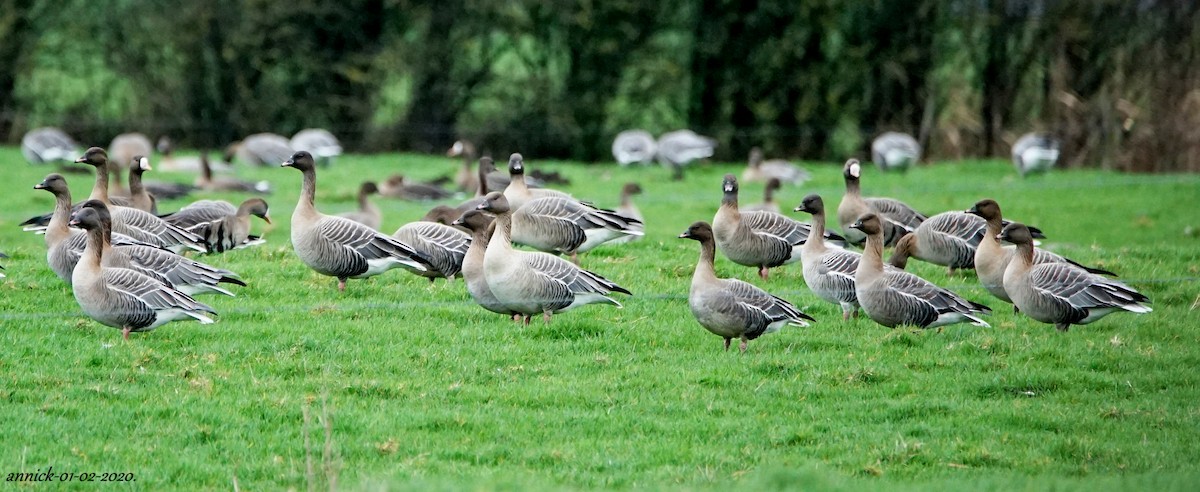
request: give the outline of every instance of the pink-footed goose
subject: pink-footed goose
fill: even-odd
[[[812,194],[806,196],[793,211],[812,213],[812,239],[808,240],[802,248],[803,277],[809,289],[821,299],[841,306],[844,321],[853,316],[857,317],[860,308],[855,287],[855,277],[862,254],[844,249],[827,247],[823,238],[826,220],[824,203],[820,195]]]
[[[801,246],[810,236],[811,226],[782,215],[769,212],[741,212],[738,207],[738,183],[733,174],[727,174],[722,183],[723,197],[719,208],[714,217],[712,225],[717,247],[731,260],[738,264],[758,268],[758,273],[765,281],[768,277],[768,269],[801,260]],[[842,237],[826,233],[827,238],[837,239]]]
[[[847,241],[853,244],[862,244],[866,236],[859,231],[848,228],[861,216],[868,213],[874,213],[879,217],[882,223],[885,245],[891,246],[904,235],[914,231],[926,217],[901,201],[889,198],[862,198],[860,183],[862,167],[858,159],[849,159],[845,164],[843,170],[846,192],[838,206],[837,217]]]
[[[92,147],[81,157],[75,161],[96,167],[96,177],[90,200],[99,200],[109,207],[114,232],[122,233],[140,241],[164,247],[179,252],[189,248],[202,252],[207,252],[200,236],[173,225],[150,213],[130,207],[114,205],[108,195],[108,157],[106,152],[98,147]]]
[[[932,328],[955,323],[969,322],[977,326],[990,326],[978,316],[991,313],[988,307],[968,300],[917,276],[897,269],[885,269],[882,256],[884,244],[883,223],[875,213],[868,213],[850,225],[851,229],[859,230],[866,235],[866,245],[855,276],[857,297],[863,310],[872,320],[886,327],[911,326],[922,328]]]
[[[1040,322],[1052,324],[1060,331],[1067,331],[1072,324],[1080,325],[1092,323],[1113,312],[1126,311],[1140,314],[1149,313],[1152,309],[1144,304],[1150,302],[1149,298],[1125,284],[1090,272],[1071,264],[1059,262],[1035,263],[1033,239],[1028,228],[1020,223],[1015,222],[1006,226],[996,238],[1002,241],[1016,245],[1016,253],[1005,269],[1004,278],[1005,289],[1020,312]]]
[[[699,241],[701,248],[700,255],[692,278],[688,299],[689,306],[694,316],[703,327],[724,339],[725,350],[728,350],[732,339],[740,339],[739,349],[746,352],[748,342],[765,334],[776,332],[788,325],[804,327],[815,320],[784,299],[770,294],[755,286],[737,279],[723,279],[716,276],[714,265],[716,247],[712,226],[700,220],[677,237]]]
[[[1015,248],[1003,246],[997,238],[1004,226],[1010,223],[1003,218],[1001,208],[994,199],[982,199],[965,212],[981,217],[986,223],[986,233],[976,249],[974,259],[975,269],[980,282],[988,292],[1004,302],[1013,303],[1006,290],[1003,281],[1006,268],[1015,253]],[[1057,254],[1039,248],[1034,250],[1033,259],[1034,264],[1049,263],[1067,263],[1097,274],[1116,276],[1115,273],[1098,268],[1088,267]],[[1031,234],[1035,237],[1041,236],[1036,230],[1031,229]]]
[[[346,279],[371,277],[400,266],[414,272],[422,272],[434,267],[409,245],[348,219],[323,214],[315,208],[316,178],[315,160],[306,150],[295,153],[280,165],[298,170],[303,174],[302,190],[291,220],[291,240],[297,256],[309,267],[320,274],[337,278],[339,291],[345,291]]]
[[[87,246],[72,275],[72,288],[75,298],[85,314],[102,324],[120,329],[124,338],[128,339],[130,333],[150,331],[170,321],[194,319],[206,325],[214,321],[206,315],[216,313],[212,308],[197,301],[166,283],[131,269],[106,267],[102,263],[109,229],[103,225],[111,220],[107,213],[107,207],[98,201],[99,206],[92,208],[82,208],[72,216],[70,224],[87,230],[88,239]]]
[[[563,312],[586,304],[603,303],[622,307],[610,294],[616,292],[631,294],[628,290],[595,273],[582,269],[568,261],[547,253],[515,250],[511,242],[512,210],[506,197],[498,192],[492,192],[478,208],[496,215],[495,232],[485,252],[484,263],[485,277],[489,287],[499,301],[508,309],[523,316],[526,324],[534,314],[541,313],[548,324],[552,314]]]
[[[615,211],[622,216],[634,219],[643,223],[643,234],[644,232],[644,219],[642,214],[633,199],[633,196],[642,194],[643,190],[639,184],[634,182],[630,182],[623,185],[620,197],[619,205]],[[610,241],[615,244],[624,244],[642,239],[645,235],[631,235],[620,237]]]

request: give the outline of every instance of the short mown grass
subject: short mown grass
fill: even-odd
[[[1200,238],[1200,175],[1126,175],[1077,169],[1020,180],[1004,161],[943,162],[888,176],[866,168],[864,193],[897,197],[928,213],[966,209],[983,196],[998,199],[1008,217],[1038,225],[1050,236],[1044,246],[1083,262],[1109,268],[1153,299],[1153,314],[1117,314],[1065,334],[1016,314],[982,290],[972,272],[948,277],[944,268],[913,261],[910,270],[994,308],[990,329],[959,325],[937,331],[889,330],[864,319],[842,322],[839,309],[807,292],[798,264],[777,269],[768,282],[719,256],[718,273],[742,278],[796,303],[819,322],[752,341],[746,354],[729,351],[692,319],[685,298],[699,247],[675,237],[695,220],[711,220],[718,204],[721,174],[741,171],[741,164],[697,165],[682,183],[670,182],[666,170],[546,161],[526,155],[529,167],[561,171],[574,181],[567,191],[603,206],[613,206],[625,181],[640,181],[647,192],[637,201],[648,219],[646,240],[586,253],[583,265],[633,290],[623,309],[590,306],[523,327],[474,306],[460,281],[432,283],[401,271],[351,283],[344,294],[294,258],[287,236],[301,177],[293,169],[240,168],[246,177],[270,180],[278,191],[268,197],[275,222],[263,247],[202,258],[240,273],[249,284],[234,297],[203,297],[221,313],[217,324],[176,323],[122,342],[119,332],[82,317],[70,290],[47,269],[41,237],[22,232],[16,223],[53,206],[49,194],[31,189],[52,168],[27,166],[15,148],[2,148],[0,160],[8,191],[0,196],[0,250],[9,253],[0,295],[0,476],[54,467],[55,472],[134,472],[137,488],[272,489],[664,489],[835,489],[1130,490],[1192,488],[1200,478],[1200,374]],[[327,213],[351,210],[359,181],[401,172],[419,179],[452,173],[456,162],[440,157],[393,154],[345,157],[319,175],[318,206]],[[804,187],[783,189],[781,202],[792,205],[813,191],[835,207],[843,191],[838,163],[809,163],[814,179]],[[388,233],[432,206],[379,199]],[[87,195],[91,176],[69,175],[77,199]],[[744,184],[743,202],[758,201],[762,185]],[[190,181],[190,176],[150,174],[146,178]],[[170,211],[187,201],[161,202]]]

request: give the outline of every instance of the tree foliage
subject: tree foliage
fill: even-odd
[[[861,2],[764,0],[694,0],[656,3],[633,0],[512,1],[449,0],[433,3],[410,0],[216,0],[178,3],[143,0],[0,0],[0,134],[14,142],[27,128],[58,124],[86,142],[103,142],[124,130],[170,135],[187,146],[216,146],[260,130],[287,134],[312,125],[334,129],[352,149],[442,150],[455,138],[469,138],[488,151],[605,160],[611,136],[626,128],[643,128],[657,134],[686,126],[719,139],[719,159],[742,159],[750,146],[761,146],[771,155],[834,159],[862,153],[874,134],[894,129],[917,135],[935,157],[1005,154],[1014,138],[1027,131],[1049,131],[1062,138],[1068,164],[1135,170],[1200,170],[1200,15],[1195,3],[1159,0],[1070,2],[1039,0],[870,0]]]

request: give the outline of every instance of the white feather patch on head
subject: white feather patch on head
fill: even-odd
[[[148,158],[144,157],[142,157],[139,162],[139,166],[143,171],[147,171],[151,170],[150,164],[149,163]]]
[[[860,178],[861,170],[860,164],[855,163],[850,166],[850,175],[855,178]]]

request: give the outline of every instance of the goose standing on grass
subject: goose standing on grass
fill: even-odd
[[[922,153],[920,145],[915,138],[907,134],[898,132],[885,132],[874,139],[871,146],[873,163],[882,171],[905,171],[920,161]]]
[[[110,215],[106,206],[98,200],[90,200],[81,204],[81,210],[89,208],[97,209],[106,237],[103,254],[103,266],[108,267],[132,269],[158,280],[167,282],[177,289],[189,295],[212,293],[234,296],[231,292],[218,285],[222,283],[245,286],[234,272],[213,267],[154,246],[142,244],[125,244],[114,247],[111,238],[111,228]]]
[[[72,138],[59,128],[53,127],[42,127],[28,131],[23,137],[21,143],[21,151],[24,158],[31,164],[42,164],[56,162],[61,165],[73,161],[78,154],[79,146]]]
[[[1042,172],[1052,169],[1057,163],[1060,152],[1060,142],[1050,134],[1036,133],[1028,133],[1019,138],[1012,147],[1012,158],[1019,175],[1023,177],[1029,173]]]
[[[303,175],[302,190],[291,221],[291,240],[297,256],[309,267],[320,274],[338,278],[338,290],[344,292],[347,278],[365,278],[380,274],[393,268],[402,267],[416,273],[423,272],[433,268],[425,257],[406,244],[349,219],[322,214],[315,208],[316,177],[315,162],[311,154],[305,151],[295,153],[280,165],[299,170]]]
[[[861,258],[861,254],[839,248],[831,248],[826,245],[823,237],[825,230],[826,217],[823,199],[818,194],[809,194],[794,211],[812,214],[812,239],[808,240],[802,248],[803,277],[809,289],[821,299],[838,305],[842,308],[843,319],[848,320],[852,315],[857,318],[860,308],[855,287],[855,277]]]
[[[690,130],[684,129],[666,133],[660,136],[657,142],[657,151],[656,155],[661,165],[672,170],[672,179],[678,181],[683,179],[683,167],[695,160],[712,157],[717,143],[714,139],[699,135]]]
[[[645,130],[636,129],[622,131],[615,137],[611,147],[613,157],[622,167],[634,163],[645,165],[650,164],[654,160],[657,150],[657,143],[652,135]]]
[[[143,173],[152,169],[149,163],[149,159],[142,155],[138,155],[133,157],[129,167],[130,168],[128,181],[130,194],[128,199],[132,207],[153,214],[157,215],[157,200],[143,185]]]
[[[732,338],[740,338],[740,352],[746,352],[748,341],[765,334],[778,331],[787,325],[804,327],[815,319],[799,310],[786,300],[770,294],[755,286],[737,279],[722,279],[716,276],[714,265],[716,248],[712,227],[704,221],[698,221],[677,237],[700,241],[701,251],[693,276],[689,292],[689,305],[694,316],[703,327],[724,339],[725,349],[728,351]]]
[[[764,160],[764,155],[760,147],[753,147],[750,151],[747,168],[743,171],[742,182],[768,182],[772,179],[777,179],[782,183],[786,183],[798,186],[811,179],[810,173],[796,165],[783,159]]]
[[[271,190],[270,182],[265,180],[254,182],[246,181],[227,176],[213,176],[212,169],[206,153],[201,153],[199,158],[200,168],[200,174],[194,181],[195,187],[208,192],[239,192],[265,194],[269,194]]]
[[[527,252],[514,249],[511,240],[512,210],[506,196],[498,192],[492,192],[478,208],[496,215],[495,232],[485,251],[484,270],[487,284],[498,300],[508,309],[523,316],[527,325],[533,315],[541,313],[546,323],[550,323],[551,315],[573,309],[586,304],[603,303],[621,307],[620,303],[608,295],[615,292],[631,295],[629,291],[597,274],[581,268],[556,256],[540,252]]]
[[[298,131],[289,141],[289,147],[294,151],[306,151],[313,155],[317,163],[322,167],[328,167],[336,157],[343,153],[343,149],[338,139],[329,131],[321,128],[309,128]]]
[[[484,269],[485,253],[495,229],[494,217],[480,210],[473,210],[465,213],[450,224],[456,227],[462,227],[470,231],[471,237],[468,248],[462,260],[461,273],[469,293],[478,305],[491,312],[513,317],[514,320],[519,320],[522,316],[507,308],[493,293],[487,282]]]
[[[996,238],[1002,241],[1016,245],[1016,252],[1006,268],[1004,276],[1004,288],[1020,312],[1040,322],[1052,324],[1060,331],[1066,332],[1072,324],[1082,325],[1091,323],[1113,312],[1127,311],[1139,314],[1148,313],[1153,310],[1144,304],[1150,302],[1149,298],[1123,283],[1094,274],[1068,263],[1035,263],[1033,239],[1028,228],[1022,224],[1014,222],[1006,226]]]
[[[216,314],[213,309],[165,283],[131,269],[106,267],[102,264],[108,231],[102,224],[110,218],[105,216],[105,207],[82,208],[72,216],[70,224],[87,230],[87,245],[72,275],[72,288],[75,298],[85,314],[102,324],[120,329],[124,338],[128,339],[130,333],[150,331],[166,323],[177,320],[194,319],[205,325],[214,322],[206,314]]]
[[[139,241],[168,248],[178,253],[188,248],[203,252],[207,251],[200,236],[173,225],[150,213],[126,206],[115,206],[108,194],[108,155],[102,148],[92,147],[81,157],[75,161],[96,167],[95,183],[89,200],[98,200],[108,206],[112,218],[114,231],[127,235]]]
[[[624,217],[631,218],[643,223],[643,234],[644,232],[644,219],[642,214],[633,200],[633,196],[642,194],[643,190],[638,183],[630,182],[623,185],[620,197],[619,205],[616,209],[617,213]],[[617,244],[623,244],[639,240],[645,236],[630,234],[615,239],[610,242]]]
[[[453,279],[460,274],[464,258],[471,240],[471,236],[459,229],[453,226],[424,221],[418,221],[403,225],[393,234],[394,238],[410,246],[428,260],[428,264],[433,266],[425,271],[416,273],[429,279],[431,283],[437,278]]]
[[[988,307],[968,300],[917,276],[897,269],[885,269],[882,256],[884,241],[882,221],[875,213],[868,213],[849,226],[866,234],[866,245],[855,275],[857,297],[862,308],[871,319],[885,327],[910,326],[922,328],[932,328],[955,323],[969,322],[977,326],[990,326],[977,316],[991,313]]]
[[[774,199],[774,193],[781,188],[781,181],[777,178],[770,178],[767,182],[764,188],[764,199],[762,203],[748,205],[740,208],[743,212],[760,211],[764,211],[778,214],[781,210],[779,206]]]
[[[270,225],[269,207],[265,200],[256,197],[245,200],[238,206],[219,200],[201,200],[188,205],[174,213],[163,216],[164,220],[201,236],[210,253],[221,253],[236,249],[240,249],[266,243],[261,237],[251,234],[250,217],[255,215]]]
[[[948,267],[948,275],[953,275],[958,269],[975,269],[976,250],[985,239],[987,222],[979,216],[964,212],[951,211],[934,215],[921,223],[913,233],[904,236],[896,242],[892,255],[888,263],[900,269],[906,268],[908,258],[913,257],[931,263]],[[1044,238],[1040,230],[1032,229],[1036,237]]]
[[[862,198],[860,183],[862,168],[859,160],[851,158],[844,164],[843,174],[846,188],[846,192],[838,206],[837,213],[838,220],[848,241],[859,246],[866,238],[862,232],[848,228],[861,216],[868,213],[874,213],[879,217],[882,223],[885,245],[892,246],[904,235],[914,231],[926,217],[901,201],[889,198]]]
[[[998,238],[1002,230],[1009,222],[1003,219],[1001,209],[997,202],[991,199],[984,199],[977,202],[967,213],[979,216],[985,221],[986,227],[985,236],[977,247],[974,260],[976,272],[980,282],[992,295],[1005,302],[1012,303],[1012,299],[1006,290],[1004,283],[1005,270],[1016,252],[1014,248],[1002,246]],[[1117,276],[1114,272],[1092,267],[1088,267],[1054,253],[1041,249],[1034,249],[1033,258],[1034,264],[1049,263],[1067,263],[1092,273],[1113,276]],[[1031,228],[1031,236],[1040,237],[1040,231]]]
[[[801,246],[809,238],[811,226],[779,214],[768,212],[740,212],[738,206],[738,184],[734,175],[727,173],[722,184],[723,198],[712,224],[717,247],[731,260],[740,265],[757,267],[761,279],[768,280],[768,269],[801,260]],[[841,236],[829,235],[833,239],[841,239]]]
[[[382,214],[379,208],[375,204],[370,201],[370,195],[378,193],[379,190],[375,182],[369,181],[365,181],[360,186],[357,196],[358,206],[358,210],[338,214],[339,217],[343,217],[365,225],[375,230],[379,230],[382,223]]]
[[[570,194],[554,190],[542,188],[530,188],[526,181],[523,157],[520,153],[513,153],[510,157],[508,167],[510,182],[503,192],[513,211],[519,210],[526,203],[534,199],[548,197],[570,198]]]

